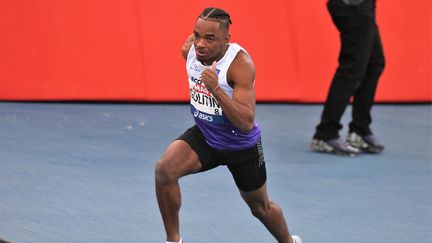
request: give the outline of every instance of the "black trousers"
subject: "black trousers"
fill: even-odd
[[[361,135],[368,135],[372,133],[370,126],[372,122],[371,111],[374,101],[378,81],[384,69],[385,61],[381,40],[375,17],[375,0],[366,0],[358,6],[347,5],[341,0],[328,0],[327,7],[329,12],[335,25],[340,33],[341,48],[338,60],[339,65],[333,78],[326,100],[321,117],[320,123],[317,127],[314,138],[326,140],[334,139],[339,137],[339,132],[342,128],[340,121],[343,114],[352,96],[352,120],[349,125],[349,132],[355,132]]]

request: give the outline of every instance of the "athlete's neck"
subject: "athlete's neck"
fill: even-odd
[[[221,53],[213,59],[210,60],[200,61],[204,66],[211,66],[214,61],[218,62],[220,60],[223,58],[226,52],[229,47],[229,44],[225,45],[224,46],[222,49]]]

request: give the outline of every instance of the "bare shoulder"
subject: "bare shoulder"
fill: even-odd
[[[237,65],[242,66],[245,68],[249,68],[255,70],[255,66],[252,59],[251,58],[248,54],[243,51],[239,51],[232,63],[231,65]]]
[[[184,59],[187,59],[187,56],[191,47],[193,44],[194,39],[194,35],[193,34],[189,36],[186,40],[181,49],[181,52]]]
[[[251,58],[248,54],[243,51],[239,51],[235,58],[231,64],[228,71],[228,80],[232,83],[244,82],[249,83],[253,83],[255,79],[255,66],[252,59]]]

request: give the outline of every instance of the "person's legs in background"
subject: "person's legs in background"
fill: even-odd
[[[366,73],[362,83],[355,93],[353,102],[352,119],[351,123],[349,125],[349,134],[347,138],[348,143],[355,147],[371,153],[377,153],[382,151],[384,147],[373,134],[370,128],[372,121],[371,111],[374,101],[377,85],[385,66],[385,59],[378,27],[375,25],[374,29],[375,35],[372,49]]]
[[[339,0],[330,0],[327,5],[333,21],[335,25],[340,33],[341,41],[341,50],[339,56],[339,65],[333,78],[323,110],[320,123],[317,127],[311,146],[312,150],[323,152],[331,152],[346,155],[356,155],[360,150],[349,145],[339,137],[339,130],[343,128],[340,122],[341,118],[346,109],[351,97],[355,95],[362,83],[367,71],[375,37],[375,31],[376,27],[372,2],[371,0],[367,0],[359,6],[349,6]]]

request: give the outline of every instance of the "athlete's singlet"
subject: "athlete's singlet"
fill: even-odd
[[[201,81],[201,74],[204,69],[212,67],[210,66],[204,66],[201,62],[197,60],[194,45],[190,49],[187,57],[186,66],[189,82],[191,101],[191,110],[196,124],[205,137],[208,144],[212,147],[221,150],[237,150],[249,148],[256,144],[261,132],[259,125],[255,122],[253,129],[248,133],[244,133],[237,128],[224,116],[222,108],[217,101]],[[228,96],[232,97],[233,90],[229,85],[227,81],[227,70],[239,51],[247,53],[239,44],[232,43],[229,46],[223,58],[217,62],[216,69],[218,76],[219,85]]]

